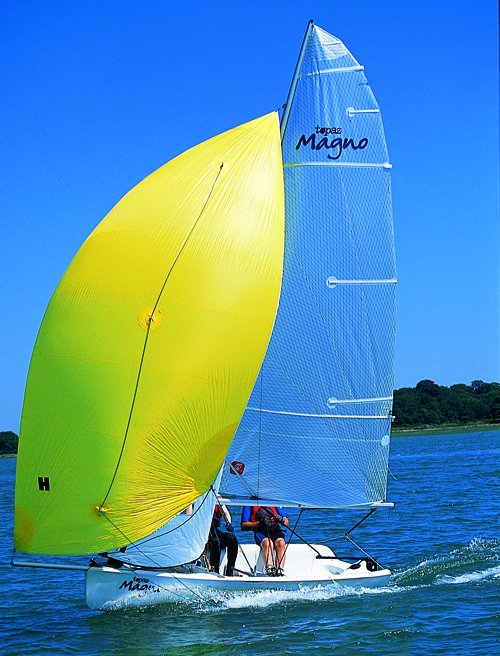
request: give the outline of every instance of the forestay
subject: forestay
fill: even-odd
[[[396,278],[391,205],[390,168],[379,108],[361,66],[340,40],[311,24],[308,29],[282,123],[285,182],[285,259],[280,302],[272,337],[256,384],[225,463],[234,463],[234,468],[226,469],[220,493],[237,503],[262,501],[314,507],[367,506],[385,502],[392,400]]]

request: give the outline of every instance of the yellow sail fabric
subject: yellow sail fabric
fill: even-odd
[[[16,483],[15,549],[28,553],[81,554],[112,549],[149,535],[206,491],[215,480],[251,392],[270,337],[278,301],[283,263],[284,199],[278,117],[273,113],[228,131],[189,150],[151,174],[124,197],[89,236],[64,275],[46,311],[32,357],[22,416]]]

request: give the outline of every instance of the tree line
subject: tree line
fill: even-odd
[[[394,395],[393,413],[395,417],[393,427],[398,428],[433,426],[442,424],[495,423],[500,423],[500,383],[496,382],[487,383],[481,380],[472,381],[471,385],[461,384],[456,384],[449,387],[441,386],[429,379],[418,382],[415,388],[403,388],[395,390]]]
[[[414,389],[408,387],[395,390],[394,395],[393,413],[395,417],[393,426],[397,429],[436,426],[443,424],[464,424],[473,423],[500,424],[500,383],[496,382],[489,383],[479,380],[472,381],[471,385],[461,384],[456,384],[449,387],[441,386],[430,380],[426,379],[419,382]],[[18,437],[13,431],[0,432],[0,455],[8,455],[17,453]]]
[[[17,453],[18,437],[16,434],[11,431],[4,432],[0,432],[0,455],[11,455]]]

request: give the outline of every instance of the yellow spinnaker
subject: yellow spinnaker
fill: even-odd
[[[59,284],[45,314],[32,357],[23,409],[16,483],[15,549],[28,553],[81,554],[112,549],[149,535],[207,490],[217,475],[251,392],[270,337],[278,301],[283,264],[284,206],[281,152],[277,114],[273,113],[228,131],[185,152],[147,177],[117,204],[84,243]]]

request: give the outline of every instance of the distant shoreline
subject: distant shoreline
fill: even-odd
[[[393,438],[413,436],[431,435],[454,434],[500,430],[500,424],[477,424],[451,425],[439,425],[423,428],[409,428],[395,429],[390,432]]]
[[[454,434],[480,432],[493,431],[500,430],[500,424],[468,424],[464,425],[445,425],[423,428],[413,428],[394,430],[391,431],[391,436],[395,438],[431,435]],[[0,454],[0,458],[6,458],[17,457],[16,453],[10,454]]]

